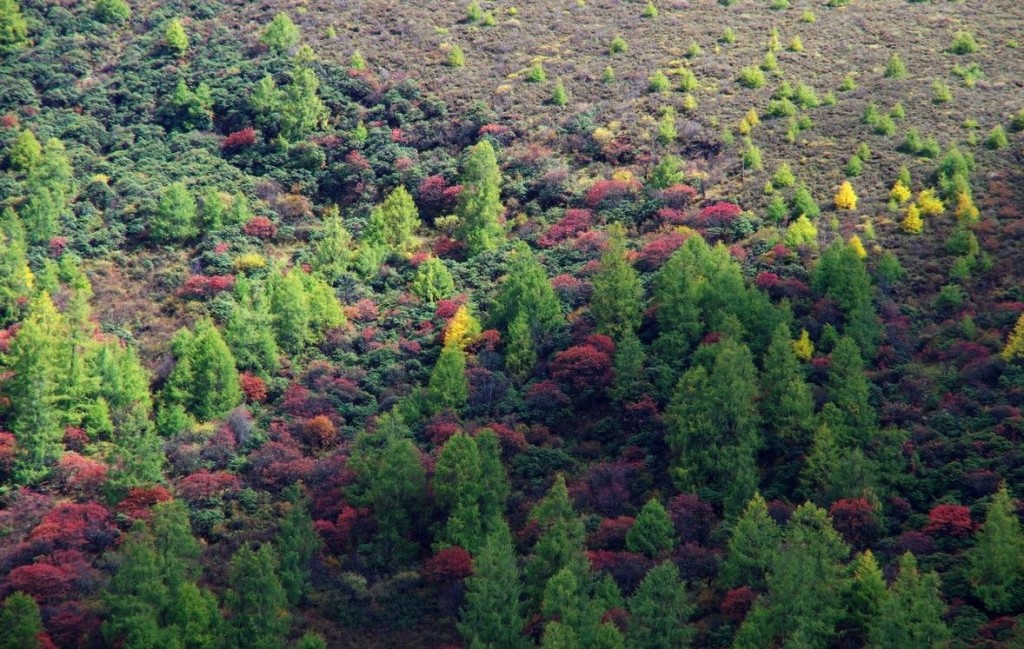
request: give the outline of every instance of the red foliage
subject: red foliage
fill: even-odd
[[[706,544],[710,539],[711,532],[718,521],[713,508],[710,504],[701,501],[696,494],[680,494],[669,501],[668,512],[683,543],[689,543]]]
[[[571,208],[566,210],[563,218],[549,228],[547,232],[538,239],[539,246],[550,247],[579,234],[590,228],[593,220],[593,212],[588,209]]]
[[[880,522],[871,503],[863,498],[848,498],[837,501],[831,506],[829,513],[833,520],[833,526],[851,546],[858,550],[862,550],[870,546],[879,536],[882,530]]]
[[[264,381],[260,377],[244,372],[240,374],[240,385],[247,403],[263,403],[267,397],[267,387]]]
[[[100,635],[100,620],[95,611],[95,606],[88,602],[72,600],[62,603],[50,608],[50,613],[47,617],[46,626],[56,644],[61,647],[87,647],[102,646]],[[44,645],[40,645],[40,649],[44,649]]]
[[[303,428],[304,435],[308,443],[312,446],[318,448],[324,448],[331,444],[335,440],[337,432],[334,422],[327,415],[319,415],[306,421]]]
[[[641,554],[622,551],[616,552],[600,550],[586,552],[592,570],[596,572],[605,572],[612,575],[623,592],[631,592],[643,578],[654,563]]]
[[[348,153],[345,158],[346,163],[360,171],[367,171],[371,169],[371,166],[369,162],[360,152],[352,150]]]
[[[593,184],[588,191],[584,200],[587,207],[594,208],[608,201],[620,200],[639,190],[641,186],[639,182],[635,180],[631,181],[609,180],[599,180]]]
[[[63,254],[68,243],[68,238],[61,236],[57,236],[50,239],[49,244],[49,252],[52,258],[60,258]]]
[[[419,199],[417,203],[423,216],[431,218],[452,212],[462,188],[460,185],[448,185],[444,177],[440,175],[433,175],[423,179],[419,185],[417,193]]]
[[[664,223],[670,225],[681,225],[686,224],[690,221],[687,215],[683,210],[668,208],[662,208],[658,210],[657,215],[658,219]]]
[[[107,473],[107,465],[74,452],[70,452],[63,455],[59,461],[55,474],[58,483],[67,491],[83,497],[96,497],[100,489],[106,481]]]
[[[28,565],[16,567],[9,573],[5,584],[7,592],[21,591],[31,596],[39,602],[45,604],[49,604],[65,600],[72,596],[74,591],[75,571],[66,567],[54,565],[47,563],[36,563]]]
[[[654,270],[662,266],[685,242],[689,235],[673,231],[658,236],[647,243],[639,252],[636,265],[643,270]]]
[[[615,518],[606,518],[601,521],[597,530],[590,535],[588,542],[589,547],[598,550],[623,550],[627,533],[635,523],[635,518],[630,516],[620,516]]]
[[[116,510],[121,515],[133,519],[148,520],[151,516],[150,508],[159,503],[173,500],[170,492],[161,486],[141,487],[131,489],[125,499],[118,504]]]
[[[195,274],[188,277],[178,292],[178,296],[189,299],[206,299],[224,291],[230,290],[234,287],[235,277],[232,275],[214,275],[212,276]]]
[[[316,467],[316,462],[312,459],[303,457],[300,451],[292,444],[288,444],[277,441],[270,441],[249,456],[253,475],[266,487],[272,489],[281,488],[302,480],[306,480]]]
[[[440,583],[464,579],[474,573],[472,557],[468,551],[458,546],[452,546],[438,552],[424,563],[422,574],[424,580],[430,583]]]
[[[592,285],[569,274],[561,274],[551,279],[551,285],[560,298],[568,303],[573,309],[583,305],[588,301],[592,292]]]
[[[210,472],[204,469],[183,478],[177,482],[177,494],[191,504],[206,503],[237,493],[241,488],[241,482],[238,476],[224,471]]]
[[[948,504],[934,506],[929,513],[929,521],[924,531],[930,534],[940,534],[958,537],[968,536],[973,530],[975,526],[971,520],[969,508],[961,505]]]
[[[526,438],[523,432],[506,425],[494,422],[491,422],[482,428],[487,428],[494,432],[497,437],[503,453],[507,455],[525,450],[528,445]]]
[[[20,122],[17,115],[12,113],[5,113],[0,119],[0,128],[10,129],[13,128],[18,128]]]
[[[80,452],[84,450],[89,443],[89,437],[87,432],[83,429],[78,427],[69,426],[65,428],[64,441],[65,448],[71,451]]]
[[[667,207],[675,209],[680,209],[684,207],[694,200],[697,196],[697,192],[693,187],[683,184],[677,184],[668,187],[659,192],[658,197],[664,202]]]
[[[435,317],[441,319],[447,320],[453,317],[457,311],[459,307],[466,303],[462,296],[456,299],[445,299],[439,300],[435,310]]]
[[[611,355],[591,345],[587,344],[571,347],[557,354],[552,362],[550,372],[553,379],[569,385],[579,391],[601,389],[610,383],[613,377]]]
[[[241,130],[233,132],[226,136],[222,143],[222,149],[230,151],[255,145],[256,139],[255,131],[252,127],[248,127]]]
[[[440,446],[461,430],[461,425],[457,417],[449,411],[445,411],[436,415],[425,424],[425,431],[433,444]]]
[[[614,462],[602,462],[594,464],[576,481],[570,485],[570,493],[580,509],[593,509],[606,516],[619,516],[630,508],[630,487],[639,476],[636,470],[639,466],[635,463],[621,460]]]
[[[550,411],[556,409],[562,408],[570,404],[570,400],[563,392],[559,385],[551,381],[540,381],[530,386],[526,395],[526,400],[529,407],[534,410],[541,411]]]
[[[717,202],[701,209],[698,215],[699,222],[705,226],[716,227],[729,226],[742,212],[742,208],[735,204],[730,202]]]
[[[720,612],[737,624],[741,622],[746,616],[757,598],[757,594],[748,586],[738,587],[727,592],[720,605]]]
[[[908,531],[899,536],[893,548],[897,554],[902,554],[908,551],[918,556],[928,555],[937,551],[937,546],[933,538],[919,531]]]
[[[269,218],[262,216],[256,216],[243,226],[243,231],[246,235],[266,240],[272,239],[277,233],[277,227]]]
[[[95,502],[88,502],[83,504],[65,503],[59,505],[45,515],[40,523],[29,535],[28,540],[34,547],[39,555],[58,549],[83,549],[104,550],[112,544],[118,533],[112,522],[109,510]]]
[[[16,458],[17,448],[15,436],[11,433],[0,431],[0,476],[7,476],[11,469]]]
[[[346,315],[351,319],[360,322],[371,322],[377,320],[380,315],[379,308],[373,300],[366,298],[359,300],[353,305],[346,308]]]

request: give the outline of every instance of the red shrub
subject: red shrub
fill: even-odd
[[[86,448],[90,441],[88,434],[84,429],[77,427],[69,426],[65,428],[64,441],[65,448],[70,451],[81,452]]]
[[[240,373],[240,384],[247,403],[263,403],[267,397],[267,388],[265,383],[260,377],[247,373]]]
[[[70,452],[63,455],[59,461],[55,474],[57,480],[65,490],[83,497],[96,497],[100,489],[106,481],[107,473],[107,465],[103,463],[80,455],[74,452]]]
[[[49,245],[49,252],[52,258],[60,258],[63,254],[68,243],[68,238],[61,236],[50,238]]]
[[[589,300],[592,290],[592,285],[568,274],[561,274],[551,279],[551,285],[560,298],[566,301],[573,309],[583,305]]]
[[[737,624],[741,622],[746,616],[757,598],[757,594],[747,586],[733,589],[727,592],[720,605],[720,612]]]
[[[172,500],[171,493],[161,486],[141,487],[131,489],[125,499],[120,502],[116,508],[118,514],[133,519],[147,520],[151,517],[150,509],[158,503]]]
[[[221,145],[223,150],[231,151],[255,145],[256,139],[255,131],[252,127],[248,127],[232,133],[225,137]]]
[[[647,243],[639,252],[636,264],[638,268],[645,270],[654,270],[662,266],[686,241],[689,235],[673,231],[658,236]]]
[[[380,317],[379,308],[373,300],[366,298],[359,300],[353,305],[346,308],[346,315],[353,320],[360,322],[370,322],[375,321]]]
[[[7,476],[11,469],[16,458],[17,448],[15,436],[11,433],[0,431],[0,476]]]
[[[18,128],[20,122],[17,115],[12,113],[5,113],[0,119],[0,128],[10,129],[13,128]]]
[[[6,580],[6,588],[7,592],[21,591],[29,595],[41,603],[50,604],[65,600],[73,596],[75,591],[74,584],[76,577],[75,572],[64,567],[56,566],[49,563],[37,563],[16,567],[10,572]]]
[[[283,443],[279,441],[270,441],[249,456],[253,474],[265,487],[272,489],[284,487],[294,483],[299,480],[307,480],[309,475],[316,469],[316,462],[312,459],[303,457],[301,453],[294,445]]]
[[[851,546],[858,550],[862,550],[870,546],[879,536],[882,531],[881,524],[871,503],[863,498],[848,498],[837,501],[831,506],[829,513],[833,520],[833,526]]]
[[[699,221],[703,226],[720,227],[730,225],[742,212],[742,208],[733,203],[727,202],[718,202],[701,209],[698,216]]]
[[[608,201],[620,200],[639,190],[641,186],[639,182],[635,180],[631,181],[611,180],[599,180],[593,184],[587,193],[584,201],[587,207],[594,208]]]
[[[454,210],[457,198],[462,189],[460,185],[448,185],[444,177],[440,175],[433,175],[423,179],[418,188],[418,206],[423,216],[430,218],[449,213]]]
[[[306,421],[304,427],[304,434],[307,442],[312,446],[318,448],[324,448],[334,442],[337,432],[333,421],[327,415],[319,415]]]
[[[189,299],[206,299],[224,291],[230,290],[234,287],[235,277],[232,275],[214,275],[212,276],[195,274],[188,277],[178,292],[179,296]]]
[[[681,209],[693,201],[697,196],[697,191],[689,185],[681,184],[675,184],[660,191],[658,197],[664,202],[667,207],[675,209]]]
[[[96,612],[96,607],[92,602],[78,601],[73,600],[61,603],[56,606],[50,608],[46,621],[46,626],[56,645],[60,647],[88,647],[103,646],[100,631],[101,622]],[[46,649],[42,642],[39,649]]]
[[[277,227],[269,218],[262,216],[255,216],[243,227],[243,231],[246,235],[266,240],[272,239],[277,233]]]
[[[683,543],[690,542],[700,544],[705,544],[709,541],[712,530],[717,522],[717,518],[711,505],[701,501],[696,494],[680,494],[669,501],[668,512]]]
[[[239,476],[223,471],[210,472],[205,469],[181,479],[177,483],[177,494],[191,504],[206,503],[237,493],[241,488]]]
[[[924,531],[930,534],[939,534],[960,537],[969,535],[975,528],[971,520],[969,508],[961,505],[944,504],[935,506],[929,513],[929,521]]]
[[[626,536],[629,531],[635,523],[635,518],[630,516],[621,516],[614,518],[606,518],[601,521],[596,531],[591,534],[587,544],[592,548],[598,550],[623,550]]]
[[[433,444],[440,446],[461,430],[461,425],[457,417],[450,412],[446,411],[436,415],[425,424],[425,431]]]
[[[581,209],[571,208],[566,210],[563,218],[549,228],[547,232],[537,241],[542,247],[550,247],[579,234],[590,228],[593,218],[593,213],[588,209]]]
[[[531,409],[543,411],[549,411],[570,405],[570,400],[563,392],[559,385],[551,381],[540,381],[530,386],[526,395],[526,399],[527,403]]]
[[[918,556],[928,555],[937,551],[937,546],[933,538],[919,531],[908,531],[900,535],[895,543],[894,548],[896,554],[902,554],[906,552],[910,552]]]
[[[439,300],[435,310],[435,317],[441,319],[447,320],[453,317],[461,305],[465,303],[465,300],[461,296],[456,299],[445,299]]]
[[[669,208],[662,208],[658,210],[657,215],[658,219],[664,223],[670,225],[680,225],[687,224],[689,220],[686,213],[682,210]]]
[[[601,388],[609,384],[613,377],[611,358],[609,354],[589,344],[571,347],[557,354],[552,362],[550,371],[552,378],[563,383],[570,385],[577,390],[592,390]]]
[[[109,511],[99,503],[88,502],[83,504],[65,503],[59,505],[45,515],[39,525],[29,534],[28,541],[33,544],[38,554],[44,554],[55,549],[86,549],[103,550],[112,544],[118,533],[111,520]]]
[[[588,559],[592,570],[596,572],[606,572],[614,578],[623,592],[632,592],[649,570],[653,562],[649,561],[644,555],[638,553],[597,550],[587,552]]]
[[[453,546],[439,551],[425,562],[422,571],[422,575],[425,581],[432,583],[440,583],[464,579],[473,573],[473,566],[472,557],[468,551],[458,546]]]

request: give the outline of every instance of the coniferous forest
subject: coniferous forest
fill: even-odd
[[[1009,649],[1024,646],[1024,7],[1014,0],[466,0],[411,3],[400,0],[0,0],[0,649],[285,649],[419,647],[432,649],[891,648]]]

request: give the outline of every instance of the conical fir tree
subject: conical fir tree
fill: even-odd
[[[483,140],[470,149],[464,163],[460,182],[463,188],[456,208],[456,214],[459,218],[459,236],[466,243],[470,256],[497,249],[505,239],[504,231],[499,219],[504,209],[500,201],[501,175],[493,147],[488,140]]]
[[[428,383],[427,390],[427,399],[432,411],[437,412],[446,409],[458,410],[466,404],[468,397],[468,386],[465,374],[466,363],[465,354],[459,346],[454,344],[445,346],[442,350]]]
[[[986,608],[995,613],[1010,613],[1019,610],[1024,599],[1024,538],[1018,518],[1016,504],[1009,494],[1004,484],[994,497],[988,509],[985,522],[977,534],[975,545],[969,555],[970,563],[968,574],[975,593],[985,604]]]
[[[659,501],[652,499],[645,504],[626,536],[626,546],[629,551],[643,553],[652,559],[673,548],[675,544],[675,528],[664,507]]]
[[[613,224],[609,229],[610,238],[607,249],[601,258],[600,267],[593,280],[594,290],[590,306],[591,313],[597,324],[598,331],[608,335],[617,340],[621,340],[627,333],[635,331],[641,321],[643,289],[637,272],[629,262],[626,255],[625,232],[620,224]]]
[[[899,559],[899,575],[890,590],[888,598],[881,603],[878,614],[873,618],[869,631],[869,637],[872,646],[887,647],[945,647],[953,635],[942,619],[946,607],[941,598],[939,576],[934,572],[923,574],[919,571],[914,555],[908,551]]]
[[[229,565],[229,588],[225,594],[224,599],[228,615],[225,647],[232,649],[282,649],[285,645],[284,640],[290,626],[287,597],[278,575],[278,559],[272,546],[264,545],[255,553],[247,543],[234,554]]]

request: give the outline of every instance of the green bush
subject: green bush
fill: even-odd
[[[765,85],[765,78],[761,69],[756,66],[748,66],[741,70],[738,81],[743,86],[750,89],[759,89]]]
[[[907,72],[906,67],[904,63],[897,53],[893,53],[890,57],[887,63],[884,75],[887,78],[901,78],[906,76]]]
[[[949,52],[959,55],[969,54],[977,51],[979,47],[972,33],[964,30],[960,30],[955,33]]]

